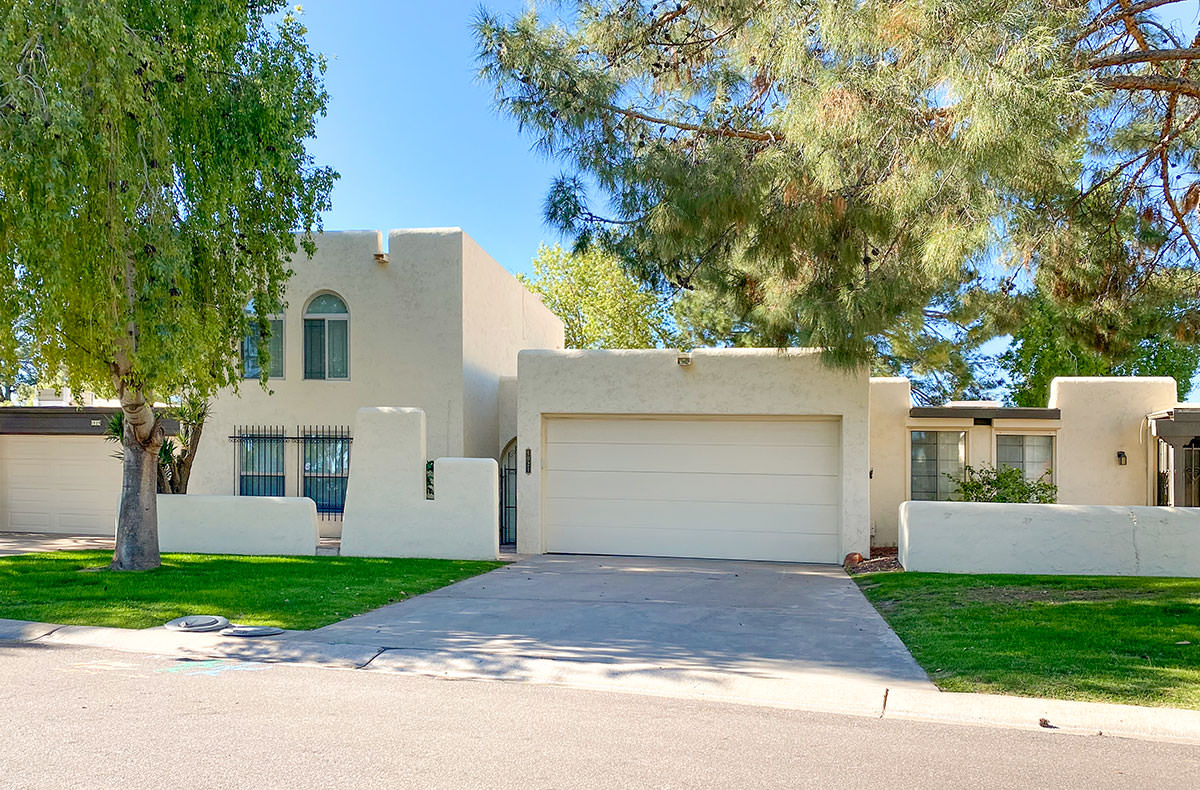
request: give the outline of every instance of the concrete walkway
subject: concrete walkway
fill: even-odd
[[[115,537],[34,532],[0,532],[0,556],[74,550],[100,550],[113,551]],[[324,556],[335,556],[339,554],[340,540],[335,537],[320,537],[316,554]]]
[[[26,532],[0,532],[0,556],[71,550],[112,550],[114,542],[113,536],[97,536]]]
[[[305,640],[379,646],[386,651],[369,664],[371,669],[635,690],[647,693],[686,694],[787,704],[803,702],[824,691],[839,696],[847,684],[876,689],[881,697],[884,688],[935,689],[903,644],[837,566],[674,559],[546,555],[525,558],[502,569],[305,634]]]

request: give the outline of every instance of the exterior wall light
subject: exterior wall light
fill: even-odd
[[[1118,465],[1123,466],[1128,465],[1128,460],[1127,455],[1125,451],[1118,451],[1116,455]]]
[[[681,367],[690,367],[692,364],[692,359],[690,354],[686,353],[680,353],[677,357],[677,364]]]

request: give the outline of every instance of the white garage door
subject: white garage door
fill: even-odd
[[[827,563],[840,561],[840,421],[833,419],[604,418],[548,418],[545,425],[544,530],[547,551],[556,552],[751,559]]]
[[[8,531],[29,531],[105,535],[113,535],[121,485],[121,462],[111,457],[119,448],[101,437],[8,435],[0,438],[0,529]]]

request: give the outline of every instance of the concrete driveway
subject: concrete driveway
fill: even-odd
[[[831,699],[879,707],[885,688],[934,689],[898,638],[837,566],[677,559],[547,555],[526,558],[490,573],[314,631],[303,638],[386,648],[366,668],[454,677],[479,677],[651,693],[797,705],[828,705]]]

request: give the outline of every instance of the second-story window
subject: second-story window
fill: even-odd
[[[269,356],[268,378],[282,378],[284,374],[284,321],[282,316],[270,316],[268,320],[269,326],[269,336],[265,339]],[[247,379],[255,379],[260,377],[261,373],[260,339],[257,331],[256,324],[252,323],[251,333],[242,342],[243,376]]]
[[[339,297],[330,293],[316,295],[309,303],[304,314],[304,379],[349,379],[349,314],[344,301]]]

